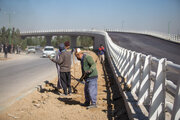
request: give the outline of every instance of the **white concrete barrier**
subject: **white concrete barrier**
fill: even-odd
[[[140,53],[137,53],[133,51],[127,50],[118,46],[112,42],[111,38],[106,33],[106,45],[107,51],[110,56],[111,63],[114,63],[113,66],[118,74],[116,74],[116,78],[121,76],[127,79],[126,84],[131,86],[131,95],[136,95],[137,97],[137,101],[136,106],[145,105],[149,107],[148,111],[149,111],[148,115],[148,119],[153,120],[165,120],[163,119],[179,120],[180,118],[180,83],[178,78],[176,81],[176,85],[171,82],[172,81],[167,81],[166,75],[168,72],[172,72],[172,73],[177,75],[178,77],[180,74],[180,65],[175,64],[166,60],[165,58],[159,59],[149,56],[144,55]],[[167,90],[168,91],[175,92],[174,95],[174,103],[168,102],[168,98],[166,95]],[[157,72],[152,71],[152,65],[153,65],[157,66],[156,70]],[[166,113],[169,112],[171,116],[167,118]],[[154,81],[152,81],[153,77],[154,75],[155,77]],[[152,94],[152,99],[150,96]],[[151,90],[151,89],[153,89],[152,93]],[[133,118],[136,119],[138,118]]]

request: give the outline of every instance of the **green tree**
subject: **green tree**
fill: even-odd
[[[86,36],[79,36],[77,39],[77,46],[88,47],[93,46],[93,41],[92,37]]]
[[[1,35],[0,39],[1,37],[1,43],[4,43],[2,44],[7,43],[8,43],[7,38],[8,35],[7,32],[6,28],[4,26],[1,28],[0,37]]]
[[[44,47],[45,45],[46,47],[46,38],[44,37],[43,39],[41,36],[40,42],[40,46]]]

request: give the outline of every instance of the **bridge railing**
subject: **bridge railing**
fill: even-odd
[[[179,78],[180,72],[180,65],[178,65],[166,60],[166,58],[158,59],[150,55],[146,56],[146,55],[129,50],[123,48],[113,43],[110,37],[106,33],[105,37],[106,47],[108,56],[116,75],[116,77],[122,77],[125,79],[125,83],[126,87],[130,89],[129,93],[130,93],[135,97],[133,98],[137,98],[137,106],[146,106],[148,112],[147,119],[154,120],[165,120],[163,119],[179,120],[180,118],[180,82]],[[172,79],[172,75],[177,77]],[[121,82],[117,84],[122,84]],[[169,115],[171,117],[166,117]],[[125,92],[128,93],[128,91]]]
[[[132,33],[136,33],[140,34],[149,35],[161,38],[165,40],[172,41],[178,43],[180,43],[180,35],[172,34],[167,34],[160,32],[145,31],[140,31],[126,30],[117,30],[111,29],[113,30],[109,29],[106,29],[107,32],[123,32]]]

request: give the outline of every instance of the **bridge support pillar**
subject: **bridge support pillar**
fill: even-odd
[[[78,36],[71,36],[71,46],[69,47],[74,48],[76,47],[77,39]]]
[[[51,46],[51,42],[52,36],[45,36],[46,40],[46,45]]]

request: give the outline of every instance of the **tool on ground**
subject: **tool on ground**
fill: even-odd
[[[84,84],[83,78],[84,79],[86,75],[87,74],[83,74],[81,78],[79,79],[74,79],[78,81],[78,82],[74,87],[72,86],[74,94],[75,93],[77,93],[77,89],[76,89],[79,84],[80,83]],[[71,77],[75,78],[75,77],[71,75]]]
[[[81,84],[85,84],[85,82],[80,80],[80,79],[75,78],[72,74],[71,76],[72,78],[77,81],[81,83]]]

